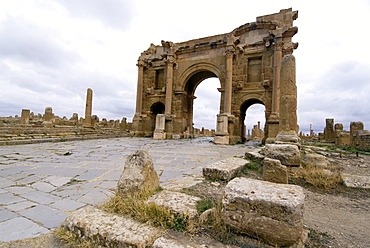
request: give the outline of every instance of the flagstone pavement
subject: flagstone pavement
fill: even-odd
[[[57,228],[72,211],[87,205],[99,205],[107,201],[114,192],[118,180],[122,172],[126,157],[133,152],[139,149],[147,150],[153,159],[155,168],[160,177],[160,181],[162,185],[189,175],[201,173],[202,167],[231,156],[243,156],[247,148],[246,144],[230,145],[214,145],[209,138],[172,140],[155,140],[148,138],[135,138],[125,137],[121,138],[34,144],[10,146],[0,146],[0,241],[4,242],[38,236],[49,232],[53,229]]]

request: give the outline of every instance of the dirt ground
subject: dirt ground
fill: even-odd
[[[304,221],[307,227],[328,235],[328,240],[327,247],[370,247],[370,190],[352,189],[343,187],[337,189],[324,191],[309,189],[305,190],[306,195]],[[355,152],[342,152],[342,157],[340,153],[323,150],[323,154],[333,163],[335,163],[339,166],[340,172],[353,175],[370,176],[370,155],[359,154],[357,157]]]
[[[306,198],[305,202],[304,225],[311,232],[309,241],[305,247],[355,247],[361,248],[370,247],[370,190],[347,188],[341,185],[336,188],[327,190],[318,189],[314,187],[305,187]],[[362,154],[356,155],[356,153],[332,151],[326,148],[313,149],[317,152],[327,157],[331,163],[337,164],[342,172],[354,175],[370,176],[370,156]],[[55,236],[53,232],[36,238],[16,241],[5,243],[0,243],[0,248],[4,248],[15,247],[19,248],[48,247],[65,247]],[[221,183],[207,183],[192,189],[204,194],[219,195],[225,185]]]

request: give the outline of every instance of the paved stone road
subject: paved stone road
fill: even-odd
[[[128,138],[123,138],[36,144],[0,147],[0,241],[9,241],[38,236],[58,227],[70,212],[86,205],[98,205],[103,203],[113,194],[118,180],[123,170],[123,166],[127,155],[138,149],[147,150],[152,157],[162,185],[190,174],[198,174],[204,166],[231,156],[243,156],[247,146],[243,144],[226,146],[210,144],[209,139],[179,140],[165,140],[161,141],[144,138]]]

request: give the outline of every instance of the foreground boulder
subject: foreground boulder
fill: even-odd
[[[151,226],[151,225],[139,222],[127,217],[117,216],[92,207],[85,207],[85,208],[75,211],[62,223],[62,227],[69,231],[73,232],[78,238],[90,240],[96,244],[104,247],[147,247],[152,245],[155,240],[163,234],[163,230]]]
[[[303,226],[304,195],[303,190],[300,186],[274,183],[245,178],[235,178],[227,184],[222,202],[223,207],[222,212],[222,217],[226,224],[237,232],[246,234],[259,239],[272,245],[284,246],[288,246],[298,242],[302,235]]]
[[[154,168],[152,159],[148,153],[144,150],[138,150],[128,156],[124,166],[124,170],[118,182],[117,187],[117,194],[124,197],[130,194],[138,193],[144,190],[153,190],[159,187],[159,178]]]

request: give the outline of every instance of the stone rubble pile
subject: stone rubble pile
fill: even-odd
[[[222,199],[222,209],[221,216],[224,221],[234,232],[248,235],[271,245],[276,246],[303,247],[302,237],[307,237],[307,233],[303,230],[304,190],[299,186],[275,183],[238,177],[235,171],[239,171],[249,161],[241,158],[230,158],[209,166],[203,172],[207,178],[211,178],[213,172],[215,176],[214,180],[227,180],[227,184]],[[183,239],[179,239],[166,235],[163,229],[150,227],[143,223],[139,223],[130,218],[116,216],[90,207],[76,211],[69,216],[62,225],[62,227],[73,232],[80,238],[92,240],[100,245],[123,247],[154,247],[158,248],[181,247],[230,247],[208,239],[201,241],[188,240],[185,244]],[[128,194],[155,188],[158,184],[158,177],[154,170],[150,157],[145,151],[139,150],[130,155],[125,164],[125,168],[117,187],[117,194],[124,197]],[[200,217],[195,206],[202,198],[170,190],[174,186],[169,186],[169,188],[159,192],[149,198],[147,203],[153,203],[166,208],[172,212],[187,215],[189,219],[206,218],[204,214]],[[187,183],[191,186],[200,181],[198,177],[192,180],[179,180],[184,189]],[[145,184],[145,180],[155,183]]]

